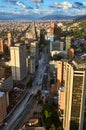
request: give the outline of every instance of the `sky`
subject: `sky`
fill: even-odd
[[[22,16],[29,15],[33,17],[37,16],[41,16],[41,17],[43,16],[56,14],[54,15],[70,15],[68,16],[85,15],[86,13],[86,2],[85,2],[86,0],[0,0],[0,17],[6,17],[6,16],[10,18],[10,17],[24,15]]]

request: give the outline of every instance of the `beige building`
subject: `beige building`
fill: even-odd
[[[71,37],[69,36],[67,36],[65,40],[65,49],[68,50],[71,46]]]
[[[2,38],[0,38],[0,53],[3,53],[4,51],[3,42]]]
[[[69,48],[68,51],[68,56],[69,60],[72,60],[74,57],[74,49],[73,48]]]
[[[56,77],[57,85],[59,88],[62,84],[63,80],[63,62],[61,61],[56,61],[52,60],[54,61],[50,61],[50,72],[56,73]]]
[[[27,74],[26,58],[26,46],[22,43],[17,43],[19,44],[15,44],[15,46],[11,46],[10,48],[11,62],[12,76],[14,81],[15,80],[20,81],[24,79]]]
[[[35,42],[31,42],[30,47],[30,55],[35,57],[35,65],[38,65],[39,57],[39,42],[37,41],[33,41]]]
[[[7,34],[8,40],[7,46],[10,47],[11,45],[12,36],[10,32]]]
[[[85,70],[81,71],[82,70],[74,70],[74,69],[70,64],[66,63],[65,66],[65,78],[66,76],[65,81],[65,102],[64,111],[63,126],[64,130],[82,130],[83,128],[84,113],[85,97],[85,83],[86,81]]]
[[[28,56],[27,61],[27,65],[29,74],[35,74],[36,69],[35,65],[36,67],[35,62],[35,57],[33,56]]]
[[[6,115],[7,114],[6,109],[6,100],[5,93],[4,92],[0,92],[0,125],[2,125]]]

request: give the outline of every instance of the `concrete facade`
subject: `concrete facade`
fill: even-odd
[[[30,47],[30,55],[35,57],[35,65],[38,65],[39,57],[39,45],[38,41],[33,41],[35,42],[31,42]]]
[[[2,38],[0,38],[0,53],[3,53],[4,51],[3,42]]]
[[[26,46],[24,44],[20,43],[16,44],[15,45],[15,46],[10,47],[11,62],[12,76],[14,81],[15,80],[20,81],[24,79],[27,74],[26,58]]]
[[[85,95],[85,81],[86,83],[85,76],[85,71],[83,70],[84,71],[77,70],[77,71],[73,69],[73,68],[70,64],[66,63],[66,67],[65,70],[66,68],[65,72],[66,70],[65,77],[66,75],[65,82],[65,100],[64,113],[63,124],[64,130],[82,130],[83,126],[84,112]]]

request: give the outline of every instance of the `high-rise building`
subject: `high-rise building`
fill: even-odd
[[[8,40],[7,46],[10,47],[11,45],[12,36],[10,32],[7,34]]]
[[[29,74],[33,74],[34,75],[36,70],[35,63],[35,57],[33,56],[28,56],[27,60],[28,64],[27,67],[28,65],[28,70]]]
[[[74,57],[74,49],[73,48],[69,48],[68,51],[68,57],[71,61]]]
[[[71,46],[71,37],[69,36],[67,36],[65,40],[65,49],[68,50]]]
[[[0,38],[0,53],[3,53],[4,51],[3,42],[2,38]]]
[[[50,26],[50,34],[52,37],[55,33],[54,31],[55,25],[55,23],[51,23]]]
[[[63,75],[62,70],[63,66],[62,68],[63,64],[62,61],[57,61],[57,86],[60,87],[61,87],[62,83],[62,73]]]
[[[59,41],[61,40],[57,40],[53,42],[52,43],[52,50],[54,51],[58,50],[59,51],[63,51],[64,47],[64,42]]]
[[[60,41],[60,50],[63,51],[64,49],[64,42],[62,41]]]
[[[19,44],[15,44],[15,46],[11,46],[10,48],[11,62],[11,66],[12,72],[13,80],[22,81],[20,80],[24,79],[27,74],[27,70],[26,59],[26,46],[22,43],[17,43]]]
[[[33,41],[35,42],[31,42],[30,47],[30,52],[31,56],[34,56],[35,58],[35,65],[37,66],[38,65],[39,57],[39,42],[37,41]]]
[[[54,30],[54,23],[51,23],[50,26],[50,53],[52,51],[52,47],[54,40],[55,35]]]
[[[66,63],[65,66],[65,100],[64,113],[63,124],[64,130],[82,130],[83,128],[84,112],[85,96],[85,83],[86,81],[85,70],[74,70],[74,69],[70,64]]]
[[[56,83],[57,81],[57,86],[60,87],[61,87],[63,80],[63,62],[61,61],[54,61],[54,60],[50,62],[50,72],[53,72],[52,77],[53,75],[56,82],[53,83]]]

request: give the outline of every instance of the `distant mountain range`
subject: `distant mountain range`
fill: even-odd
[[[76,20],[86,20],[86,15],[82,15],[84,16],[78,16],[77,15]]]
[[[2,16],[4,15],[0,16],[0,20],[70,20],[74,19],[77,20],[86,19],[86,15],[80,16],[74,16],[60,15],[48,15],[43,17],[39,16],[32,14],[34,15],[12,15],[14,16],[10,15],[6,15]]]
[[[77,18],[73,16],[61,15],[47,15],[47,16],[40,18],[43,20],[65,20],[73,19]]]

